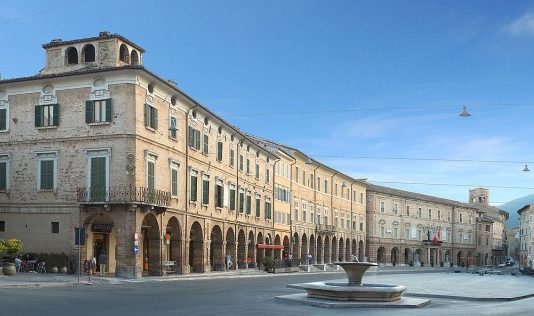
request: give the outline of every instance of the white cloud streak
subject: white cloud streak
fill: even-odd
[[[502,31],[512,35],[523,35],[534,36],[534,13],[530,12],[525,14],[518,19],[507,24],[502,28]]]

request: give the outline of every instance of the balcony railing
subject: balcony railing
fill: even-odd
[[[170,202],[170,192],[143,187],[123,186],[118,186],[116,187],[97,188],[91,187],[83,187],[77,189],[77,202],[85,204],[96,204],[117,203],[140,204],[145,204],[157,206],[168,206]]]
[[[331,225],[317,224],[316,227],[316,232],[329,235],[334,234],[335,230],[335,226]]]

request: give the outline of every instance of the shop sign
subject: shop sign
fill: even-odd
[[[111,233],[111,232],[113,225],[111,224],[92,224],[91,229],[92,232]]]

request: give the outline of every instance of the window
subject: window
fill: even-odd
[[[441,212],[439,209],[437,212],[437,220],[441,220]]]
[[[8,155],[3,155],[5,156],[0,156],[0,191],[7,191],[9,188],[9,177],[8,179],[9,168],[8,163],[9,165]]]
[[[204,133],[203,138],[203,154],[207,155],[209,152],[209,135],[206,133]]]
[[[249,215],[251,214],[251,195],[250,191],[247,191],[246,194],[246,214]]]
[[[459,222],[462,223],[463,223],[463,215],[461,212],[459,215]]]
[[[239,194],[239,212],[242,213],[244,212],[244,192],[241,188]]]
[[[384,202],[382,200],[380,203],[380,211],[383,213],[385,210]],[[337,189],[337,184],[336,187]]]
[[[256,211],[256,217],[260,217],[261,213],[260,215],[260,208],[261,204],[260,195],[256,195],[256,205],[255,203]]]
[[[406,240],[410,239],[410,228],[408,227],[409,228],[405,228],[405,239],[408,239]]]
[[[144,109],[145,127],[148,127],[155,130],[158,129],[158,109],[155,107],[148,104],[145,104]],[[111,117],[111,113],[110,111],[110,115]]]
[[[328,225],[329,221],[328,223],[328,209],[325,208],[324,211],[324,224],[327,225]]]
[[[294,208],[294,220],[297,221],[299,220],[299,216],[298,203],[296,200],[294,204],[295,205]]]
[[[310,219],[312,223],[315,223],[315,214],[314,205],[310,205]]]
[[[334,193],[337,197],[338,195],[338,185],[336,182],[335,187],[335,193]]]
[[[124,62],[129,63],[129,54],[128,49],[125,44],[121,44],[119,52],[119,60],[123,61]]]
[[[320,177],[317,177],[317,191],[321,191],[321,181]]]
[[[393,213],[396,214],[398,213],[398,205],[399,204],[395,203],[393,205]]]
[[[325,194],[328,193],[328,181],[326,180],[324,180],[324,192]]]
[[[57,152],[49,152],[47,153],[37,153],[37,158],[38,164],[37,168],[38,174],[37,185],[39,190],[55,190],[57,187]]]
[[[89,179],[90,197],[91,201],[107,201],[108,195],[107,191],[109,180],[109,167],[110,149],[103,149],[101,150],[87,151],[89,168],[89,171],[88,177]]]
[[[8,130],[9,126],[8,113],[8,108],[5,102],[5,101],[0,100],[0,131],[4,131]]]
[[[490,225],[485,224],[487,225],[485,225],[485,230],[486,232],[490,232]]]
[[[307,208],[305,203],[302,203],[302,221],[305,222],[307,221],[306,208]]]
[[[5,232],[5,221],[0,221],[0,232]]]
[[[171,163],[171,170],[170,168],[171,174],[171,196],[176,197],[178,196],[178,166],[180,166],[176,163]]]
[[[267,219],[271,219],[271,202],[270,198],[265,198],[265,209],[264,207],[265,217]]]
[[[197,171],[193,171],[192,169],[190,176],[190,201],[192,202],[196,202],[197,200],[197,195],[198,175]]]
[[[221,179],[217,179],[216,183],[215,192],[216,196],[215,197],[216,203],[216,207],[221,208],[224,206],[224,193],[223,182]]]
[[[363,204],[364,202],[363,193],[360,193],[360,204]]]
[[[106,99],[103,100],[86,101],[86,123],[94,123],[107,122],[111,122],[111,116],[112,106],[111,99]]]
[[[89,44],[87,44],[82,50],[82,54],[83,62],[87,63],[88,62],[94,62],[95,60],[95,48],[93,45]]]
[[[220,139],[217,143],[217,156],[216,158],[218,162],[222,161],[223,153],[223,143]]]
[[[202,178],[202,204],[207,205],[209,204],[209,176],[205,174],[204,174]]]
[[[361,233],[364,229],[364,223],[362,222],[360,222],[360,231]]]
[[[256,162],[255,167],[255,178],[258,179],[259,179],[260,175],[259,176],[260,170],[260,166],[258,162]]]
[[[422,208],[418,208],[418,213],[417,214],[418,218],[421,218],[422,216]]]
[[[306,177],[305,170],[302,170],[302,185],[305,185],[306,181]]]
[[[406,206],[406,216],[410,216],[410,206]]]
[[[130,53],[131,59],[131,65],[139,65],[139,58],[138,54],[136,50],[132,50],[131,55]]]
[[[393,238],[396,239],[398,238],[398,229],[399,228],[395,227],[393,229]]]
[[[192,127],[189,127],[189,146],[194,149],[199,150],[200,150],[200,130],[196,129]]]
[[[229,162],[230,167],[233,167],[234,165],[235,153],[234,148],[234,144],[230,144]]]
[[[66,57],[66,64],[78,64],[78,53],[76,48],[74,47],[69,47],[66,51],[65,53]]]
[[[239,155],[239,171],[243,171],[244,167],[244,160],[243,155]]]
[[[51,222],[51,233],[58,234],[59,232],[59,222]]]
[[[266,168],[265,171],[265,182],[268,183],[270,182],[270,172],[269,168]]]
[[[431,219],[432,219],[432,211],[430,208],[428,211],[428,218]]]
[[[297,167],[295,167],[295,182],[298,183],[299,183],[299,168]]]
[[[35,126],[38,127],[59,126],[59,104],[49,104],[47,105],[39,105],[35,106]]]
[[[230,198],[229,196],[230,204],[230,210],[236,210],[236,189],[234,185],[230,185],[229,191],[230,193]]]
[[[383,223],[380,227],[380,238],[385,238],[385,226],[384,228]]]
[[[249,175],[250,173],[250,159],[247,158],[246,161],[246,174]]]
[[[172,116],[170,118],[169,135],[171,138],[176,139],[177,137],[177,122],[176,117]]]

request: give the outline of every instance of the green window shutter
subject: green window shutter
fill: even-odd
[[[190,126],[188,130],[189,134],[188,136],[189,140],[189,146],[192,147],[194,146],[194,129],[191,127]]]
[[[86,119],[86,123],[93,123],[93,117],[94,101],[88,101],[90,100],[86,101]]]
[[[195,148],[198,150],[200,150],[200,130],[195,130]]]
[[[36,105],[35,108],[35,125],[36,127],[40,127],[41,125],[41,107],[40,105]]]
[[[148,104],[144,104],[144,114],[145,122],[145,126],[149,126],[150,124],[150,119],[149,106]]]
[[[5,109],[0,109],[0,130],[6,130],[7,126],[6,119],[7,110]]]
[[[53,107],[53,125],[55,126],[59,126],[59,104],[54,104]]]
[[[105,100],[106,108],[106,122],[111,122],[112,120],[112,99],[107,99]]]
[[[158,110],[157,108],[153,108],[153,122],[152,126],[154,129],[158,129]]]
[[[7,162],[1,162],[0,165],[0,190],[1,190],[5,191],[7,188]]]

